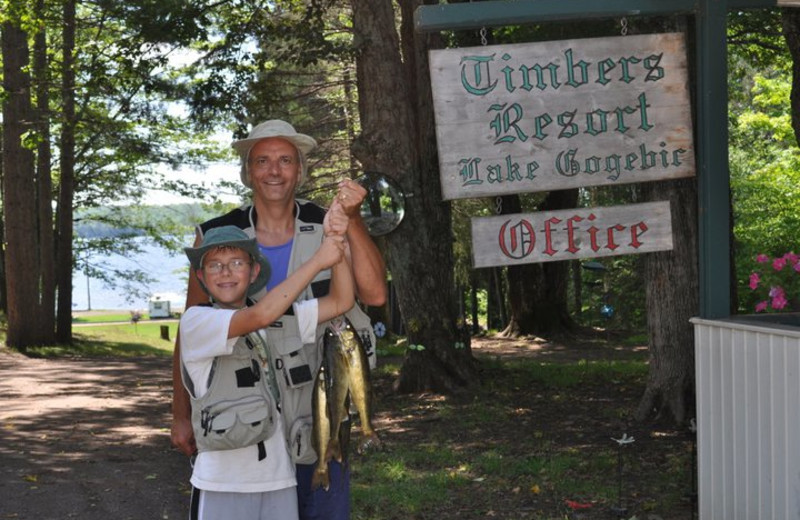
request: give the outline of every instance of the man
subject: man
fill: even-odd
[[[195,246],[201,243],[203,233],[214,227],[234,224],[256,239],[263,254],[269,259],[273,274],[267,285],[267,291],[281,281],[315,252],[325,234],[345,234],[355,282],[356,296],[365,305],[381,306],[386,300],[385,264],[360,217],[360,207],[367,190],[349,179],[340,183],[336,198],[349,218],[344,224],[327,217],[324,210],[312,203],[295,199],[295,191],[307,176],[307,155],[317,146],[314,138],[296,132],[292,125],[280,120],[269,120],[254,127],[248,137],[232,144],[239,154],[242,164],[240,175],[242,182],[253,190],[253,203],[198,226]],[[286,417],[291,454],[297,464],[298,494],[301,519],[347,519],[349,515],[349,472],[332,461],[330,490],[310,490],[310,481],[316,456],[310,446],[311,434],[311,400],[313,377],[321,361],[318,345],[300,342],[294,315],[286,315],[266,331],[270,342],[277,351],[277,369],[283,371],[282,410]],[[197,451],[191,429],[189,398],[182,387],[179,365],[180,347],[176,344],[173,366],[173,412],[172,443],[188,456]],[[300,299],[309,299],[322,296],[327,292],[330,274],[328,270],[315,278]],[[186,307],[207,301],[197,280],[190,276]],[[356,328],[371,335],[368,318],[356,307],[347,315]],[[253,296],[257,300],[264,293]]]

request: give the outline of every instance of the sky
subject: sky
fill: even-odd
[[[225,194],[214,187],[221,181],[235,182],[239,180],[239,164],[234,162],[228,163],[214,163],[204,169],[182,168],[177,170],[165,169],[161,171],[168,180],[179,180],[196,184],[202,184],[216,191],[219,197],[226,202],[239,202],[239,198],[230,194]],[[179,196],[175,194],[159,190],[147,190],[147,194],[144,199],[144,203],[151,205],[164,205],[197,202],[197,200]]]
[[[183,168],[175,170],[166,167],[158,171],[164,174],[167,180],[179,180],[189,183],[202,184],[213,188],[221,181],[235,182],[239,180],[239,163],[232,159],[230,162],[221,162],[209,164],[205,169]],[[197,200],[184,197],[158,190],[148,190],[144,202],[151,205],[164,205],[197,202]],[[168,56],[170,67],[179,67],[187,65],[198,58],[199,54],[194,50],[182,48],[170,49]],[[211,140],[216,142],[220,149],[228,148],[232,140],[231,134],[227,131],[219,131],[210,136]],[[181,103],[168,104],[167,110],[173,115],[189,117],[189,113],[185,105]],[[237,202],[241,199],[230,194],[225,194],[215,190],[223,201]]]

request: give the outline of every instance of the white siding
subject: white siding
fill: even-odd
[[[698,487],[700,520],[777,520],[800,519],[800,376],[800,328],[745,321],[692,319],[695,326],[695,348],[697,399]]]

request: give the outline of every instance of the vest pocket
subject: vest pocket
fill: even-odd
[[[316,454],[313,449],[312,440],[312,416],[301,416],[293,422],[290,429],[288,438],[290,454],[293,462],[298,463],[305,463],[310,460],[312,463],[316,458]]]
[[[283,375],[285,385],[291,389],[301,388],[313,383],[314,378],[317,367],[312,365],[309,351],[304,346],[296,332],[297,328],[296,322],[293,316],[283,316],[280,330],[271,326],[268,330],[268,339],[278,355],[275,361],[277,372]],[[313,344],[309,344],[310,350],[317,347]]]
[[[240,399],[216,402],[202,409],[200,415],[200,431],[195,433],[199,449],[213,451],[240,448],[256,444],[271,437],[276,428],[276,421],[273,412],[273,405],[269,400],[259,396],[250,396]]]
[[[287,354],[281,355],[278,362],[279,367],[283,373],[286,385],[291,389],[300,388],[312,384],[314,376],[308,357],[301,345],[298,349]]]

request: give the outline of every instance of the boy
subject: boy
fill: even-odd
[[[260,519],[293,520],[298,518],[294,470],[288,451],[279,405],[280,393],[275,378],[276,368],[263,336],[257,332],[282,316],[318,272],[332,266],[333,277],[329,296],[293,304],[304,341],[314,341],[317,324],[348,311],[354,305],[353,282],[349,266],[343,260],[344,242],[342,237],[327,237],[312,258],[256,303],[248,306],[248,296],[261,290],[269,279],[270,264],[259,252],[256,241],[233,225],[209,230],[199,247],[185,249],[198,281],[211,298],[213,306],[191,306],[181,318],[180,335],[183,379],[192,401],[192,420],[199,451],[190,481],[194,487],[191,516],[192,520],[247,520]]]

